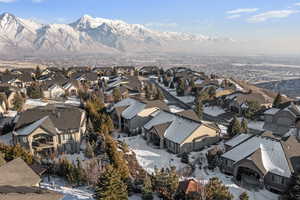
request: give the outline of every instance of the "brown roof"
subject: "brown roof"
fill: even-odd
[[[191,110],[186,110],[176,113],[177,114],[181,116],[183,116],[190,119],[197,121],[201,121],[200,120],[198,116],[194,111],[190,109]]]
[[[156,132],[157,133],[159,137],[163,137],[166,130],[169,126],[170,126],[171,122],[167,122],[165,123],[156,125],[152,127]]]
[[[34,109],[27,110],[21,113],[18,121],[15,127],[17,129],[23,127],[41,119],[44,117],[49,116],[55,127],[60,130],[76,130],[80,128],[80,124],[82,115],[84,111],[78,108],[77,108],[69,106],[47,105],[49,106],[40,107],[32,108]]]
[[[294,171],[299,170],[300,170],[300,142],[295,136],[291,136],[285,141],[281,141],[281,143],[288,161],[290,168],[294,170]]]
[[[34,186],[40,182],[41,180],[39,176],[20,158],[17,158],[7,163],[0,167],[0,186],[6,186],[6,185],[18,187],[19,186],[25,186],[29,187]]]
[[[260,148],[258,149],[249,157],[250,159],[251,160],[252,160],[258,169],[265,175],[267,172],[265,168],[264,167],[262,159],[262,153]]]
[[[0,186],[0,200],[63,200],[61,199],[65,196],[63,194],[59,194],[59,193],[43,189],[34,187],[20,187],[4,186]]]
[[[268,103],[266,98],[260,93],[249,93],[251,94],[246,94],[238,96],[236,99],[240,104],[247,102],[247,101],[254,102],[254,101],[260,103],[258,104],[263,104]]]

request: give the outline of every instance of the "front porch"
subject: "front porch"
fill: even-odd
[[[252,189],[256,190],[263,189],[264,187],[263,178],[259,173],[252,169],[245,167],[239,167],[236,175],[235,180],[241,186],[250,190]]]

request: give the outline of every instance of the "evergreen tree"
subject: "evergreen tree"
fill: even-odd
[[[240,133],[241,133],[241,127],[240,123],[236,117],[234,117],[232,121],[230,123],[228,127],[227,132],[230,137],[232,137]]]
[[[177,94],[177,96],[184,96],[185,86],[185,82],[184,81],[180,79],[179,82],[179,83],[176,90]]]
[[[152,200],[153,198],[153,192],[151,180],[149,176],[146,176],[144,180],[142,191],[142,199],[145,200]]]
[[[283,99],[281,94],[279,93],[278,93],[273,102],[273,107],[277,108],[275,107],[278,107],[282,102],[283,104]]]
[[[249,194],[248,196],[247,192],[243,192],[239,197],[240,200],[249,200]]]
[[[227,187],[216,177],[210,179],[208,184],[206,185],[205,186],[205,198],[203,199],[210,200],[231,200],[233,199],[233,195],[229,192],[228,187]]]
[[[287,196],[287,200],[300,200],[300,173],[296,174],[295,173],[292,177],[292,181],[290,186],[287,192],[286,198]]]
[[[113,98],[115,103],[120,101],[122,98],[122,96],[119,88],[114,88],[113,91]]]
[[[43,98],[43,92],[40,86],[41,85],[35,84],[30,85],[27,89],[27,94],[30,98],[34,99],[38,99]]]
[[[172,89],[176,88],[175,87],[173,80],[170,84],[170,88]]]
[[[95,195],[95,199],[98,200],[127,200],[128,198],[127,190],[126,186],[122,180],[120,175],[118,171],[111,166],[107,166],[106,171],[100,177],[96,186]]]
[[[211,88],[210,86],[207,90],[207,92],[210,98],[214,98],[216,95],[216,89],[213,85]]]
[[[198,100],[196,104],[195,105],[195,111],[197,115],[199,118],[200,119],[204,118],[203,117],[203,104],[201,100]]]
[[[92,157],[93,159],[94,155],[95,157],[93,148],[89,141],[85,142],[88,144],[86,144],[85,155],[86,157],[91,159]]]
[[[145,95],[146,99],[151,100],[152,96],[152,92],[149,85],[146,85],[145,90]]]
[[[35,72],[35,78],[39,78],[42,74],[42,72],[39,66],[37,66]]]
[[[244,133],[248,133],[248,123],[246,119],[244,117],[241,123],[241,132]]]
[[[168,200],[173,200],[177,190],[179,183],[179,179],[176,173],[175,168],[170,168],[172,169],[167,169],[155,170],[154,181],[154,185],[155,191],[159,193],[159,195],[163,197],[163,199]]]
[[[155,99],[158,100],[164,100],[164,98],[165,98],[163,93],[161,89],[158,88],[157,90],[156,97]]]
[[[24,98],[23,97],[20,93],[16,93],[14,96],[13,103],[12,101],[13,107],[13,109],[20,112],[22,109],[25,102]]]
[[[5,157],[3,153],[0,152],[0,167],[6,163],[5,159],[3,158]]]
[[[246,108],[248,109],[246,109],[244,114],[246,118],[252,119],[256,113],[257,112],[261,109],[261,108],[260,104],[256,101],[248,101],[246,102],[248,107]]]
[[[129,176],[129,170],[128,166],[125,161],[123,153],[119,151],[118,150],[116,142],[113,140],[111,136],[106,134],[105,136],[106,152],[107,153],[112,165],[113,166],[118,170],[121,176],[122,180],[124,180],[128,178]]]
[[[191,79],[189,83],[189,86],[193,89],[196,87],[194,79]]]

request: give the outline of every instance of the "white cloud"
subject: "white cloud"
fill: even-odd
[[[255,23],[267,21],[267,20],[275,18],[285,18],[293,14],[298,13],[300,12],[296,10],[274,10],[272,11],[265,12],[257,15],[255,15],[249,18],[248,19],[247,21],[251,23]]]
[[[147,27],[151,27],[154,28],[152,27],[159,28],[174,28],[178,26],[178,24],[174,22],[167,23],[151,22],[144,25]]]
[[[225,12],[228,14],[235,14],[246,13],[250,13],[255,12],[259,10],[258,8],[241,8],[233,10],[232,10]]]
[[[231,15],[226,17],[228,19],[233,19],[240,18],[242,16],[238,14],[235,15]]]
[[[0,0],[0,3],[11,3],[17,1],[15,0]]]
[[[296,3],[293,5],[297,6],[300,6],[300,2]]]

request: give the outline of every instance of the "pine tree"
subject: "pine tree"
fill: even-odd
[[[14,96],[13,103],[13,109],[20,112],[22,109],[25,102],[25,101],[21,94],[20,93],[16,93]]]
[[[241,127],[240,123],[236,117],[234,117],[232,121],[230,123],[228,127],[227,132],[230,137],[232,137],[240,133],[241,133]]]
[[[205,198],[203,199],[210,200],[231,200],[233,199],[233,195],[229,192],[228,187],[227,187],[216,177],[210,179],[208,184],[205,187]]]
[[[151,180],[149,176],[146,176],[144,180],[142,191],[142,199],[145,200],[152,200],[153,198],[153,192]]]
[[[38,78],[42,75],[42,72],[39,66],[37,66],[36,69],[35,73],[35,77]]]
[[[248,123],[246,119],[244,117],[241,123],[241,132],[244,133],[248,133]]]
[[[122,96],[119,88],[114,88],[113,91],[113,98],[115,103],[120,101],[122,98]]]
[[[278,107],[282,102],[283,104],[283,101],[282,96],[279,92],[273,102],[273,107],[277,108],[275,107]]]
[[[179,83],[176,90],[177,94],[177,96],[184,96],[185,86],[185,82],[183,80],[179,80]]]
[[[175,87],[173,80],[170,84],[170,88],[172,89],[176,88]]]
[[[195,104],[195,111],[197,115],[199,118],[200,119],[204,118],[203,117],[203,104],[201,100],[197,100],[199,101]]]
[[[191,79],[189,83],[189,86],[193,89],[196,87],[194,79]]]
[[[300,200],[300,173],[298,174],[294,174],[292,177],[292,181],[287,193],[287,200]]]
[[[5,159],[3,158],[5,157],[3,153],[0,152],[0,167],[6,163]]]
[[[152,96],[152,92],[150,86],[148,85],[146,85],[145,90],[145,95],[146,99],[151,100]]]
[[[86,157],[91,159],[92,158],[95,156],[94,153],[93,147],[92,146],[88,140],[87,142],[85,151],[85,155]]]
[[[95,192],[95,199],[98,200],[126,200],[128,199],[127,188],[123,181],[122,182],[121,177],[118,171],[111,166],[107,166],[106,171],[100,177],[97,184]]]
[[[158,100],[164,100],[164,98],[165,98],[163,93],[161,89],[158,88],[157,90],[156,97],[155,99]]]
[[[249,200],[249,194],[248,196],[247,192],[243,192],[239,197],[240,200]]]

